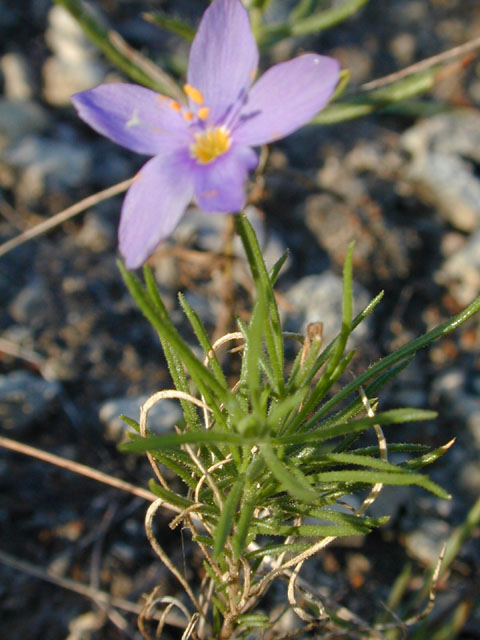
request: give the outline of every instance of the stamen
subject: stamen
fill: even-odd
[[[210,112],[210,108],[208,107],[202,107],[197,111],[197,115],[200,120],[205,120],[208,116]]]
[[[184,91],[187,96],[196,104],[198,105],[202,105],[204,101],[204,98],[201,92],[197,89],[188,84],[184,84]]]
[[[231,144],[231,140],[229,132],[225,127],[216,127],[195,134],[195,143],[191,145],[190,150],[191,156],[200,164],[207,164],[211,162],[221,155],[227,152]]]
[[[194,116],[194,114],[193,113],[189,111],[185,111],[182,115],[183,115],[184,119],[189,122],[193,120]]]
[[[177,102],[173,100],[172,99],[169,106],[174,110],[180,112],[182,108],[180,104]]]

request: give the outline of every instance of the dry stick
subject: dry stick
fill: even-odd
[[[109,593],[96,589],[73,580],[53,575],[52,573],[28,562],[14,557],[0,550],[0,562],[12,568],[69,590],[86,597],[104,606],[109,605],[139,615],[142,609],[142,605],[110,595]],[[176,616],[169,616],[168,620],[168,624],[181,628],[185,628],[185,622]]]
[[[8,241],[0,245],[0,257],[28,241],[52,229],[98,203],[109,198],[126,191],[135,178],[131,178],[115,185],[86,198],[58,213],[37,225],[20,234]]]
[[[43,461],[60,467],[123,491],[152,502],[156,501],[158,497],[150,491],[113,477],[84,465],[41,450],[2,436],[0,436],[0,446],[25,455],[39,459]],[[171,506],[167,507],[177,512],[182,511],[178,508]]]
[[[410,75],[426,70],[436,65],[450,60],[454,58],[476,50],[480,48],[480,36],[441,53],[425,59],[411,65],[399,71],[369,82],[365,83],[360,86],[361,89],[367,91],[381,87],[390,84]]]

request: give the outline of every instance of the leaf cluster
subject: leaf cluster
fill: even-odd
[[[151,490],[169,506],[201,520],[203,531],[194,530],[195,539],[207,552],[206,568],[218,583],[218,571],[246,559],[254,574],[264,558],[305,553],[316,541],[331,537],[363,535],[387,519],[368,517],[362,508],[353,513],[347,504],[355,493],[362,499],[381,485],[415,485],[446,499],[447,493],[419,470],[445,453],[446,446],[426,453],[421,445],[397,444],[389,446],[389,453],[400,451],[406,460],[398,465],[388,460],[382,428],[436,418],[432,411],[404,408],[374,413],[378,391],[411,362],[416,351],[455,328],[479,309],[479,299],[456,317],[377,362],[346,385],[338,385],[354,354],[348,347],[349,335],[373,310],[383,296],[378,295],[357,316],[353,317],[352,282],[352,245],[348,250],[343,273],[343,317],[338,336],[325,347],[319,334],[304,342],[287,374],[283,335],[273,288],[286,255],[268,273],[252,227],[244,215],[238,215],[236,222],[254,280],[256,299],[249,323],[239,321],[239,331],[236,335],[242,347],[240,376],[232,390],[198,315],[181,295],[179,300],[206,357],[203,363],[177,332],[160,297],[150,269],[144,268],[144,284],[120,264],[124,279],[142,311],[158,333],[176,389],[184,394],[181,399],[185,422],[173,433],[162,435],[135,435],[122,449],[131,452],[148,452],[157,462],[173,471],[182,481],[184,492],[151,482]],[[359,443],[359,437],[374,429],[379,441],[369,447]],[[187,397],[199,396],[203,414]]]

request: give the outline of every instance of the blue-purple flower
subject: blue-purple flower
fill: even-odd
[[[128,268],[136,268],[143,264],[162,240],[172,233],[192,198],[205,212],[232,213],[240,211],[245,203],[245,183],[248,172],[257,166],[257,157],[252,148],[285,137],[306,123],[322,109],[331,97],[338,81],[339,65],[335,59],[315,54],[306,54],[272,67],[255,82],[258,60],[258,49],[251,30],[247,12],[239,0],[214,0],[204,14],[191,48],[185,92],[186,100],[183,104],[141,86],[120,83],[106,84],[75,95],[72,99],[80,117],[97,131],[121,145],[139,153],[153,156],[140,171],[127,193],[122,209],[119,231],[119,247]]]

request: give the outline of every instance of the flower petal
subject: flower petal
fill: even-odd
[[[122,209],[119,230],[119,247],[128,269],[135,269],[142,265],[160,243],[173,232],[193,194],[193,178],[190,159],[186,151],[171,153],[156,157],[148,161],[137,175],[137,179],[128,190]]]
[[[210,108],[210,115],[213,122],[218,123],[230,108],[246,91],[254,79],[258,63],[258,49],[250,27],[248,15],[240,0],[214,0],[204,13],[191,48],[187,78],[188,84],[197,89],[203,94],[204,104]]]
[[[117,143],[134,151],[148,155],[154,155],[165,149],[172,137],[185,137],[187,133],[187,125],[178,112],[171,106],[173,101],[149,89],[137,85],[122,83],[102,84],[96,88],[72,96],[72,101],[80,117],[98,132]]]
[[[233,134],[236,144],[261,145],[285,137],[309,121],[324,107],[334,92],[339,76],[339,62],[332,58],[313,54],[306,54],[286,62],[275,65],[265,72],[251,90],[246,104],[243,108]]]
[[[200,208],[206,212],[231,213],[241,211],[245,204],[245,183],[248,171],[254,169],[258,163],[258,158],[254,151],[248,147],[238,148],[234,147],[215,161],[208,164],[194,166],[194,184],[195,196]]]

